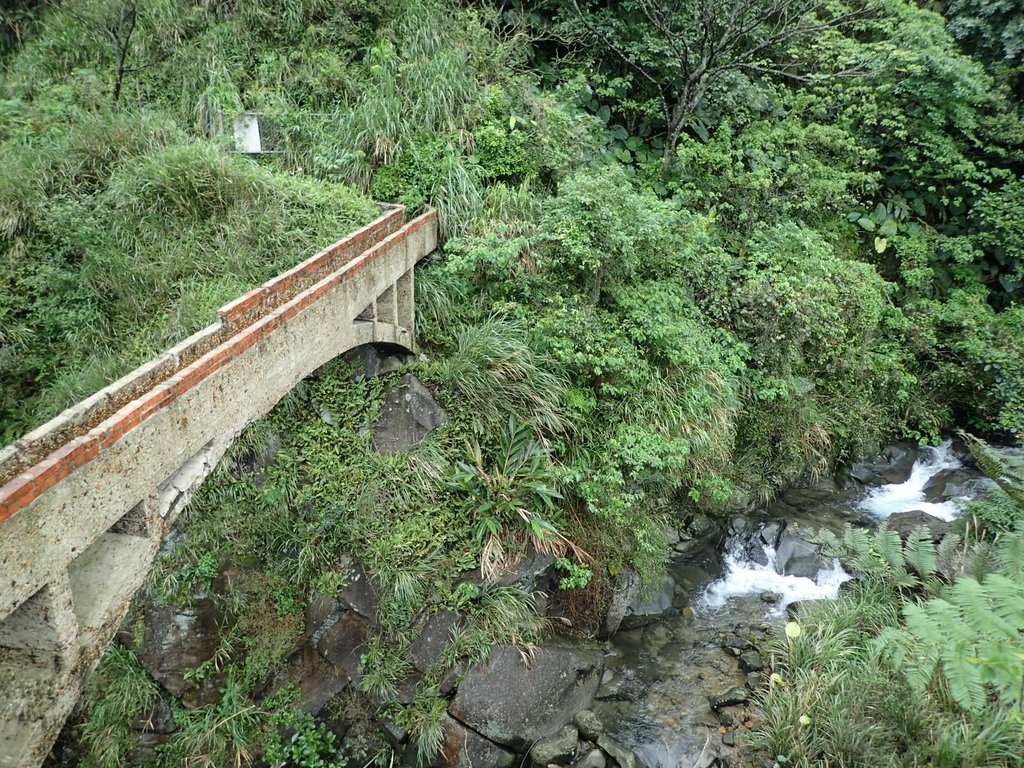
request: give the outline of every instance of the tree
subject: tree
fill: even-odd
[[[854,11],[824,0],[621,0],[611,3],[599,3],[592,0],[570,0],[572,13],[588,35],[609,48],[633,73],[651,88],[663,114],[667,137],[664,149],[664,169],[670,168],[681,133],[690,126],[696,111],[712,89],[729,73],[740,72],[755,76],[776,76],[796,81],[807,80],[812,76],[794,53],[798,43],[832,29],[845,28],[870,11],[873,1],[861,2]]]
[[[139,72],[154,64],[154,60],[144,60],[144,43],[138,42],[140,28],[165,11],[164,1],[143,3],[138,0],[97,0],[70,7],[68,13],[88,32],[105,42],[104,58],[109,57],[113,59],[114,77],[111,94],[111,100],[115,108],[119,105],[123,88],[129,75]]]

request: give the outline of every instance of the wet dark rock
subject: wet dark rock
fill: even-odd
[[[309,645],[305,645],[290,657],[284,668],[274,679],[268,693],[278,690],[290,685],[298,686],[298,708],[307,713],[315,715],[348,685],[348,678],[320,655],[315,648]]]
[[[635,752],[611,736],[603,734],[598,741],[598,745],[604,752],[615,760],[621,768],[642,768],[642,764]]]
[[[939,471],[926,482],[922,491],[925,500],[931,502],[940,502],[946,499],[965,494],[967,484],[977,477],[976,473],[960,468],[948,468]]]
[[[642,583],[638,574],[631,568],[625,566],[615,577],[612,595],[599,636],[605,637],[617,631],[620,627],[630,605],[639,599]]]
[[[444,715],[440,723],[443,736],[441,752],[433,755],[429,755],[423,764],[424,768],[510,768],[517,763],[516,755],[480,735],[451,717]],[[415,746],[411,743],[406,748],[403,763],[407,765],[418,765]]]
[[[708,515],[697,513],[690,517],[680,534],[681,538],[687,537],[697,539],[709,536],[719,535],[722,531],[722,525],[721,521]]]
[[[604,730],[603,724],[599,718],[593,711],[587,710],[581,710],[575,714],[573,721],[577,727],[580,738],[592,742],[596,742]]]
[[[749,700],[749,691],[741,687],[735,686],[720,694],[714,695],[708,697],[710,706],[712,710],[718,710],[727,706],[733,706],[745,703]]]
[[[374,447],[381,453],[394,453],[409,450],[421,441],[429,432],[448,423],[448,416],[424,385],[413,374],[405,374],[399,383],[385,398],[380,417],[371,429]]]
[[[545,768],[550,764],[559,764],[568,762],[575,753],[578,742],[578,733],[576,727],[572,725],[566,725],[551,736],[539,739],[530,750],[529,754],[533,764],[539,768]]]
[[[323,634],[328,629],[339,619],[344,610],[340,602],[336,598],[320,595],[316,595],[310,600],[305,609],[304,613],[306,633],[303,640],[315,646],[319,641]]]
[[[325,632],[317,645],[317,649],[336,669],[343,678],[357,684],[361,678],[359,667],[361,655],[365,652],[370,625],[366,618],[353,611],[348,611],[332,627]]]
[[[723,745],[729,747],[734,747],[736,742],[735,741],[735,735],[731,730],[721,735],[721,740]]]
[[[198,684],[186,680],[186,676],[202,664],[212,658],[220,646],[222,630],[226,631],[230,625],[229,618],[216,601],[208,597],[195,600],[194,605],[186,607],[165,606],[148,599],[143,600],[140,610],[142,642],[134,647],[134,631],[123,630],[118,636],[124,643],[135,650],[140,662],[150,675],[171,694],[180,698],[185,706],[190,708],[216,702],[220,697],[219,688],[223,680],[221,673],[215,673]]]
[[[759,652],[755,650],[745,652],[739,656],[739,664],[742,671],[747,672],[758,672],[764,668],[763,660]]]
[[[999,487],[998,484],[990,478],[983,476],[977,476],[962,480],[956,479],[947,483],[944,490],[945,498],[949,499],[963,497],[974,499]]]
[[[357,370],[352,379],[356,381],[398,371],[404,365],[412,359],[412,355],[398,347],[393,347],[386,345],[369,344],[358,347],[347,352],[343,356],[344,361],[357,365]]]
[[[914,529],[923,525],[928,531],[933,542],[938,542],[947,535],[950,529],[950,523],[920,510],[912,510],[913,511],[895,513],[888,518],[887,524],[889,529],[897,533],[902,541],[906,541]]]
[[[829,559],[822,556],[819,546],[807,540],[803,531],[795,526],[790,526],[782,535],[776,551],[776,567],[780,573],[800,577],[814,578],[820,570],[829,566]]]
[[[463,622],[459,614],[447,610],[443,610],[430,617],[417,640],[412,644],[410,655],[416,669],[424,672],[434,665],[451,642],[451,632]]]
[[[746,675],[745,685],[750,691],[755,691],[759,689],[763,683],[763,675],[759,672],[752,672]]]
[[[786,526],[785,521],[773,521],[764,524],[759,531],[759,537],[762,543],[773,548],[777,548],[781,536]]]
[[[571,721],[575,713],[587,707],[597,690],[603,671],[603,653],[599,647],[546,644],[536,652],[528,668],[519,650],[510,646],[499,646],[494,649],[488,662],[470,669],[466,674],[449,708],[449,713],[468,727],[490,740],[523,753],[537,740],[551,735]]]
[[[132,723],[131,728],[136,731],[166,735],[172,734],[178,730],[171,707],[167,700],[162,697],[157,699],[155,703],[148,708],[145,713]]]
[[[899,442],[884,448],[879,456],[870,461],[854,464],[849,471],[850,476],[865,485],[880,485],[905,482],[909,478],[914,464],[918,455],[918,448],[916,444],[909,442]]]
[[[627,605],[621,624],[622,628],[634,628],[646,625],[658,619],[672,608],[675,591],[675,582],[673,577],[666,573],[661,576],[660,582],[650,593],[645,595],[642,591]]]
[[[409,733],[404,727],[391,720],[385,720],[382,724],[382,729],[386,739],[393,748],[397,750],[408,740]]]
[[[550,572],[555,559],[551,553],[541,553],[530,547],[524,555],[510,567],[508,571],[500,576],[496,582],[501,586],[518,586],[526,592],[531,593],[542,589],[547,585],[541,583]]]
[[[744,651],[752,647],[748,638],[738,634],[730,634],[724,636],[721,640],[720,645],[732,655],[737,656]]]
[[[364,617],[376,627],[379,602],[377,594],[362,563],[346,556],[339,565],[345,572],[346,585],[338,598],[342,605]]]
[[[595,748],[588,751],[572,764],[573,768],[606,768],[607,761],[604,753],[601,749]]]
[[[762,537],[762,533],[765,523],[761,523],[751,526],[746,530],[735,533],[736,542],[729,545],[732,550],[738,543],[744,558],[761,565],[767,565],[769,561],[769,555],[765,548],[765,543]],[[769,530],[769,537],[773,532]]]
[[[778,593],[774,592],[761,592],[760,597],[761,601],[767,604],[773,604],[778,602],[782,599],[782,595]]]
[[[687,520],[685,524],[678,529],[678,539],[675,543],[670,545],[675,553],[681,555],[692,555],[705,549],[716,549],[723,539],[726,529],[722,521],[703,514],[695,514]]]

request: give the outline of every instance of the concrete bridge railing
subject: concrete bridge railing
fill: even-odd
[[[114,635],[173,520],[242,429],[269,410],[305,376],[348,349],[370,342],[386,342],[414,349],[414,265],[437,246],[437,219],[432,211],[404,225],[405,208],[387,207],[382,217],[222,308],[214,323],[0,452],[0,768],[36,766],[42,762],[79,696],[83,682]]]

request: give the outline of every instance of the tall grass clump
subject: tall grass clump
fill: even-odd
[[[118,765],[134,743],[129,725],[156,702],[160,695],[160,687],[148,674],[131,651],[115,642],[108,650],[96,671],[90,678],[84,694],[84,704],[90,714],[79,730],[84,756],[83,763],[84,768],[101,768],[112,765]]]
[[[412,147],[417,136],[433,136],[450,132],[461,124],[463,110],[478,96],[480,87],[473,66],[474,57],[485,55],[485,40],[477,34],[472,40],[472,26],[459,24],[456,17],[433,2],[418,0],[408,4],[367,53],[368,78],[342,128],[349,137],[348,146],[363,153],[374,166],[389,162]]]
[[[506,421],[509,414],[524,422],[535,422],[540,429],[549,433],[558,433],[567,428],[561,409],[561,398],[565,388],[565,382],[551,371],[540,356],[530,347],[524,328],[514,320],[492,316],[478,323],[454,329],[449,351],[433,365],[431,373],[457,397],[471,414],[473,430],[479,435]]]

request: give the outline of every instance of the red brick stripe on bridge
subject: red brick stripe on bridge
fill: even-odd
[[[433,210],[400,228],[405,209],[396,208],[326,249],[221,308],[219,324],[237,332],[178,371],[165,365],[148,363],[127,378],[117,391],[124,391],[140,383],[147,387],[141,395],[127,403],[82,435],[69,439],[48,455],[0,486],[0,523],[9,518],[136,427],[221,368],[234,357],[274,331],[331,291],[347,277],[361,270],[437,217]],[[209,331],[219,329],[216,324],[195,335],[196,344],[218,337]],[[158,371],[158,377],[153,381],[154,370]],[[187,356],[179,352],[179,359]]]

